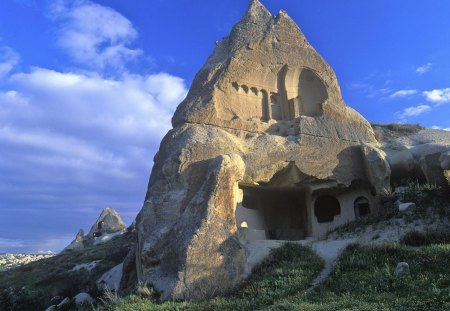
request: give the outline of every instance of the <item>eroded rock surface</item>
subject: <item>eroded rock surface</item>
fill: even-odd
[[[390,192],[390,169],[370,124],[358,113],[344,104],[334,72],[309,43],[294,21],[283,10],[273,17],[258,1],[253,0],[245,16],[233,27],[230,35],[220,42],[204,66],[198,73],[186,98],[179,106],[172,120],[173,128],[165,137],[156,156],[144,205],[136,220],[138,243],[136,251],[136,261],[138,280],[154,285],[164,298],[187,299],[201,299],[226,292],[242,280],[247,273],[248,253],[245,241],[249,239],[274,240],[296,240],[320,236],[333,228],[377,210],[377,196]]]
[[[127,227],[121,217],[115,209],[111,207],[106,207],[92,226],[88,234],[86,235],[84,234],[84,230],[80,229],[75,238],[63,251],[72,250],[79,250],[83,249],[86,245],[99,244],[103,243],[116,236],[121,234],[126,231]]]
[[[87,236],[90,237],[97,237],[108,234],[113,234],[113,233],[125,231],[127,227],[121,217],[114,208],[106,207],[102,212],[97,220],[93,225],[90,230]]]
[[[450,192],[449,182],[447,178],[448,170],[450,170],[450,132],[442,130],[428,129],[413,125],[373,125],[383,149],[387,155],[386,159],[388,161],[392,171],[392,182],[400,184],[406,180],[425,182],[447,188]]]

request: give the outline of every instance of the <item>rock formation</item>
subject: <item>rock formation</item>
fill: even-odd
[[[106,207],[102,212],[96,222],[92,226],[87,236],[92,238],[115,233],[125,231],[127,227],[121,217],[114,208],[110,207]]]
[[[309,237],[320,237],[329,230],[347,222],[377,211],[377,196],[390,192],[390,168],[369,123],[358,113],[344,103],[335,74],[332,69],[313,48],[293,20],[283,10],[273,17],[257,0],[252,0],[246,15],[233,27],[230,35],[216,44],[215,50],[196,76],[185,100],[180,104],[172,120],[173,128],[165,137],[155,158],[144,205],[136,220],[138,242],[136,254],[138,280],[154,285],[164,298],[187,299],[200,299],[226,292],[248,275],[250,267],[248,245],[255,240],[300,240]]]
[[[84,242],[84,230],[82,229],[80,229],[75,238],[64,250],[70,250],[79,249],[83,249],[84,247],[83,240]]]
[[[97,220],[92,226],[88,234],[84,235],[83,229],[80,229],[75,238],[64,250],[78,250],[83,249],[86,244],[89,245],[96,242],[95,239],[100,238],[102,242],[108,240],[111,236],[115,234],[119,234],[125,231],[127,227],[121,217],[115,209],[111,207],[106,207],[101,213]]]
[[[382,149],[388,154],[386,158],[392,170],[391,180],[393,184],[405,184],[405,182],[412,182],[427,183],[439,186],[450,191],[450,132],[441,130],[428,129],[412,125],[373,125]]]

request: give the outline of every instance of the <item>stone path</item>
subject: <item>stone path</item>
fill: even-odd
[[[349,239],[329,241],[318,241],[311,244],[312,249],[320,256],[324,259],[325,263],[324,269],[320,272],[318,276],[311,282],[311,287],[306,290],[306,292],[312,291],[320,284],[331,274],[339,256],[344,249],[349,245],[356,242],[358,240],[355,238],[351,238]]]

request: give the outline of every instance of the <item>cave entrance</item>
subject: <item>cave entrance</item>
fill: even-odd
[[[328,195],[322,195],[317,198],[314,205],[314,213],[317,219],[318,223],[326,223],[333,222],[335,217],[336,216],[341,214],[341,209],[339,201],[334,196]]]
[[[238,206],[236,212],[237,227],[246,228],[255,232],[259,232],[259,239],[278,240],[300,240],[305,239],[308,233],[307,226],[307,211],[305,191],[301,189],[239,185],[243,192],[243,201]]]

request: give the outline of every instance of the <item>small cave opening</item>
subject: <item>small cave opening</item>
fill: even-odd
[[[301,240],[306,238],[308,234],[307,225],[307,213],[305,192],[300,189],[274,187],[252,186],[239,185],[243,193],[243,202],[238,204],[236,211],[236,219],[238,227],[242,228],[246,228],[256,234],[256,239],[279,240]]]
[[[355,218],[358,219],[365,217],[369,215],[371,211],[370,209],[370,205],[369,200],[365,197],[361,196],[363,197],[358,197],[354,202],[354,206]]]
[[[328,223],[333,221],[336,216],[341,214],[341,209],[340,204],[336,197],[329,195],[321,195],[315,200],[314,209],[314,213],[316,218],[319,223]]]

